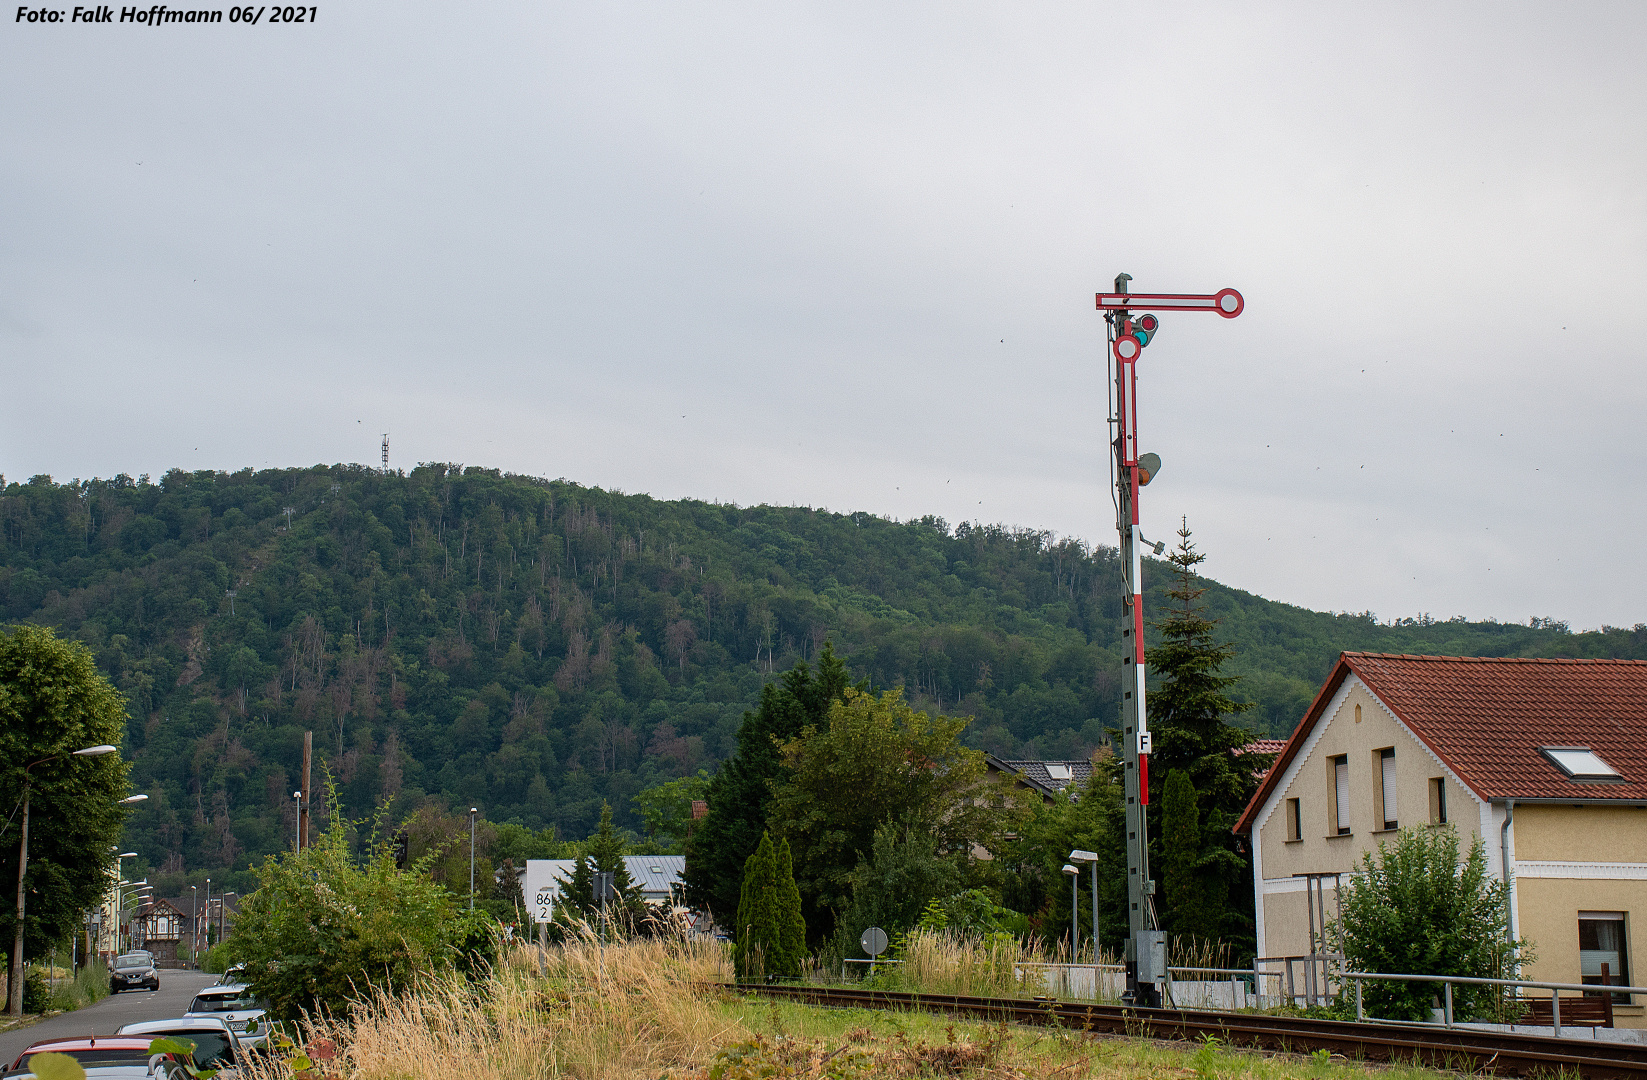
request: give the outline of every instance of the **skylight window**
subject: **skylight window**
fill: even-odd
[[[1596,754],[1587,747],[1539,747],[1540,751],[1568,777],[1577,780],[1622,780],[1620,774]]]
[[[1070,766],[1062,764],[1049,764],[1046,766],[1049,777],[1054,780],[1067,781],[1072,780],[1072,771]]]

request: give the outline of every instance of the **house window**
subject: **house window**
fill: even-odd
[[[1329,770],[1333,787],[1330,805],[1333,811],[1330,827],[1333,835],[1348,835],[1351,831],[1349,823],[1350,816],[1349,801],[1349,773],[1347,756],[1338,756],[1329,759]]]
[[[1297,841],[1302,839],[1302,830],[1300,800],[1296,798],[1291,798],[1286,801],[1286,817],[1287,841]]]
[[[1430,820],[1433,825],[1445,825],[1448,821],[1446,785],[1444,776],[1430,779]]]
[[[1380,781],[1380,818],[1383,830],[1393,830],[1398,828],[1395,756],[1394,748],[1385,748],[1377,752]]]
[[[1580,911],[1578,918],[1581,983],[1595,985],[1629,985],[1624,912]],[[1614,995],[1617,1002],[1628,1003],[1629,995]]]

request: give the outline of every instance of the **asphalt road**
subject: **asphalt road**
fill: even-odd
[[[0,1067],[8,1067],[24,1049],[36,1042],[47,1039],[112,1034],[121,1024],[181,1017],[199,989],[216,983],[218,976],[191,970],[161,969],[159,991],[129,990],[110,996],[91,1006],[42,1021],[25,1028],[0,1034]]]

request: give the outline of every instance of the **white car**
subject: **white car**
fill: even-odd
[[[270,1022],[266,1015],[267,1006],[254,995],[248,985],[240,983],[206,987],[198,992],[184,1015],[188,1019],[209,1018],[221,1020],[235,1033],[241,1047],[260,1048],[267,1044]]]
[[[197,1069],[215,1069],[223,1080],[233,1080],[237,1073],[243,1048],[237,1031],[223,1018],[209,1017],[182,1018],[125,1024],[116,1030],[115,1035],[138,1035],[189,1040],[195,1044],[194,1063]]]

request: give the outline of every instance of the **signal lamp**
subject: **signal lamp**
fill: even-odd
[[[1139,486],[1147,486],[1153,478],[1160,470],[1162,466],[1161,458],[1152,452],[1140,455],[1137,465]]]
[[[1133,322],[1133,335],[1138,338],[1141,347],[1149,344],[1159,329],[1159,318],[1153,314],[1145,314]]]

